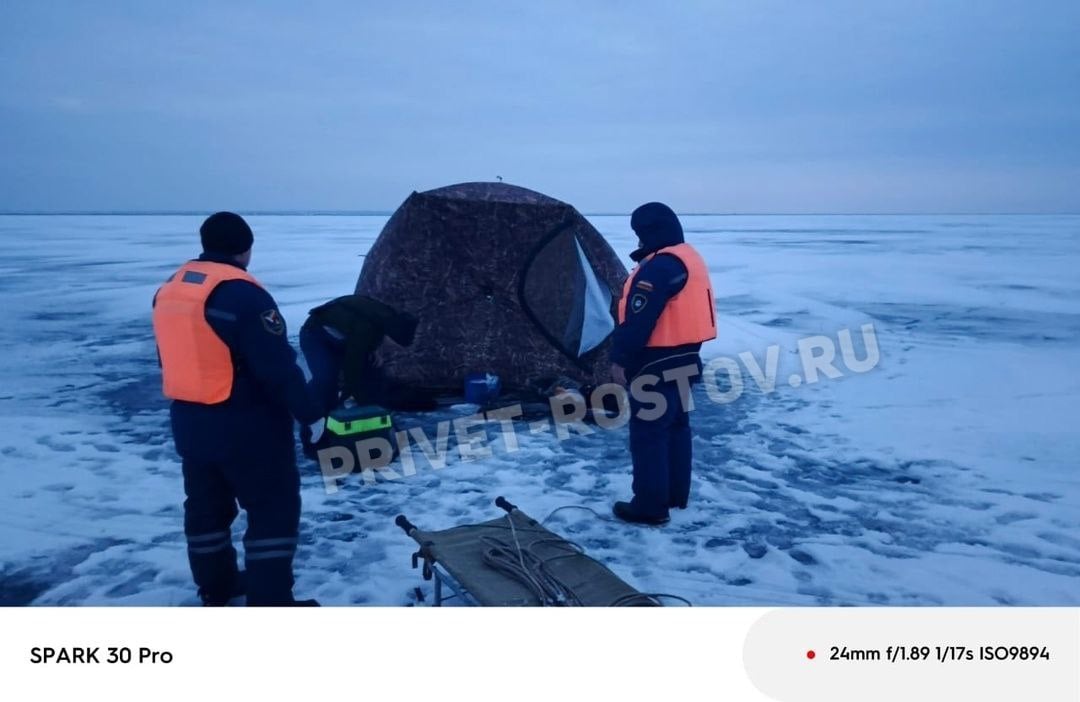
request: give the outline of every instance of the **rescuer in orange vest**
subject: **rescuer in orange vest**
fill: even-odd
[[[638,265],[627,277],[620,300],[611,356],[613,380],[629,388],[630,421],[629,428],[633,471],[632,500],[614,503],[614,516],[629,522],[656,525],[668,522],[670,508],[686,508],[689,498],[692,456],[689,417],[689,385],[700,379],[701,363],[699,352],[702,342],[716,337],[715,312],[708,270],[698,251],[684,241],[683,230],[676,214],[666,205],[654,202],[643,205],[632,212],[631,227],[639,237],[639,248],[630,255]]]
[[[237,214],[220,212],[210,216],[200,227],[203,255],[182,265],[160,288],[154,298],[153,323],[163,376],[163,392],[172,400],[170,414],[176,449],[180,456],[186,494],[184,524],[189,562],[200,597],[205,605],[222,605],[246,591],[248,605],[317,604],[312,600],[297,602],[294,598],[292,564],[297,545],[300,510],[300,484],[294,448],[293,417],[307,425],[322,416],[287,339],[285,323],[274,300],[247,270],[254,237],[248,224]],[[247,530],[244,537],[246,578],[238,570],[230,530],[240,506],[247,512]]]

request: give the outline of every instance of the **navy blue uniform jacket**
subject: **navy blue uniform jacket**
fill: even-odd
[[[305,425],[316,421],[322,414],[309,392],[303,372],[296,363],[296,353],[288,341],[285,323],[272,297],[263,289],[244,280],[233,280],[220,283],[206,301],[205,319],[230,350],[235,368],[231,397],[215,406],[174,400],[171,409],[172,423],[178,451],[183,457],[210,460],[251,458],[266,451],[293,451],[293,417]],[[231,258],[203,253],[198,260],[237,265]]]
[[[647,347],[646,344],[667,302],[682,290],[688,278],[687,269],[675,255],[659,254],[642,265],[634,277],[629,295],[639,299],[636,305],[627,305],[625,321],[617,326],[614,332],[611,360],[625,369],[628,381],[643,373],[661,376],[664,370],[691,365],[695,365],[700,374],[700,343],[671,347]],[[633,260],[639,261],[662,248],[684,243],[683,231],[676,217],[660,215],[654,221],[634,222],[642,246],[630,255]]]

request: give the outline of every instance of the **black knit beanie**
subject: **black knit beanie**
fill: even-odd
[[[231,212],[217,212],[206,219],[200,228],[200,233],[203,250],[208,253],[214,253],[228,255],[238,255],[247,251],[252,247],[254,238],[252,231],[244,219],[240,216]]]

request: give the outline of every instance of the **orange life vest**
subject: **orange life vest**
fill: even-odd
[[[618,307],[618,320],[621,325],[625,321],[627,301],[631,297],[636,276],[642,265],[658,254],[674,255],[684,264],[688,273],[686,284],[680,292],[668,300],[646,344],[647,347],[671,347],[701,342],[716,338],[717,330],[711,285],[706,264],[698,252],[689,244],[684,243],[661,249],[643,259],[627,278]]]
[[[228,347],[213,330],[205,319],[205,304],[211,293],[222,282],[239,279],[260,285],[253,277],[241,268],[223,263],[200,261],[189,261],[173,274],[157,292],[153,313],[153,326],[162,365],[164,395],[171,399],[206,404],[216,404],[226,401],[231,395],[234,373],[233,361]]]

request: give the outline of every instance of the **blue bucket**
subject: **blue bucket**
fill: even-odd
[[[501,387],[499,376],[488,373],[470,373],[465,376],[464,383],[464,398],[465,402],[482,405],[494,400],[498,397]]]

